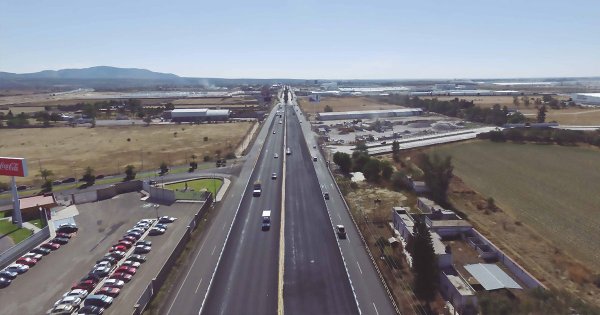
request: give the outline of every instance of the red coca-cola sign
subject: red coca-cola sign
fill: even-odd
[[[26,159],[22,158],[0,157],[0,175],[11,176],[23,177],[27,176],[27,172]]]

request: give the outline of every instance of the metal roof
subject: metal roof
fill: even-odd
[[[469,265],[465,265],[465,269],[475,277],[478,282],[487,290],[493,290],[503,288],[522,289],[522,287],[518,284],[507,274],[496,265],[494,264],[473,264]]]

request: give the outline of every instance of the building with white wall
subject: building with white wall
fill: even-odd
[[[600,106],[600,93],[575,93],[571,95],[571,97],[574,102],[579,105],[589,105]]]

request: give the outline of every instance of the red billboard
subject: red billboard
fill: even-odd
[[[22,158],[0,157],[0,175],[11,176],[24,177],[28,174],[27,170],[26,159]]]

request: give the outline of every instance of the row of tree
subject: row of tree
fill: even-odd
[[[484,139],[488,139],[495,142],[504,142],[508,141],[517,142],[531,142],[549,144],[555,143],[561,145],[574,145],[578,143],[584,143],[600,147],[600,130],[589,132],[570,130],[547,128],[542,129],[538,128],[512,128],[499,131],[492,131],[487,133],[479,134],[477,138]]]
[[[367,146],[363,143],[358,143],[351,157],[349,154],[341,152],[336,152],[333,157],[334,163],[339,166],[342,173],[347,174],[352,171],[357,172],[362,172],[368,182],[378,182],[382,179],[386,180],[390,180],[392,174],[394,169],[389,161],[384,161],[370,157],[367,151]]]

